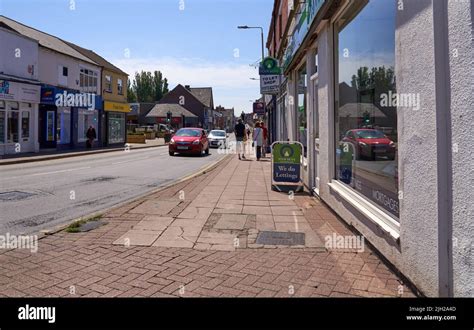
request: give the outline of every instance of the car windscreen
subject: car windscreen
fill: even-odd
[[[224,131],[212,131],[211,130],[210,135],[218,137],[225,137],[226,135]]]
[[[362,130],[360,131],[356,131],[357,137],[360,138],[365,139],[384,138],[385,136],[382,132],[375,130]]]
[[[177,131],[175,135],[177,136],[190,137],[197,137],[201,136],[201,131],[199,130],[185,129],[181,129]]]

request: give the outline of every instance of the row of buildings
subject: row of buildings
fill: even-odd
[[[47,150],[78,149],[86,147],[87,131],[91,125],[96,130],[97,138],[95,145],[100,147],[125,145],[127,138],[127,122],[142,125],[169,124],[166,122],[168,111],[172,116],[170,125],[175,128],[186,126],[196,126],[208,129],[220,128],[233,131],[233,109],[226,109],[220,106],[215,107],[211,87],[200,88],[178,85],[168,93],[157,103],[142,103],[130,105],[127,101],[127,86],[128,74],[123,71],[92,51],[20,23],[4,16],[0,17],[0,155],[36,152]]]
[[[365,236],[376,249],[422,292],[429,296],[474,296],[474,162],[472,146],[474,142],[474,6],[472,1],[318,0],[293,1],[289,0],[275,0],[266,45],[270,56],[277,59],[282,69],[280,92],[265,96],[267,116],[274,141],[300,141],[304,147],[302,178],[307,188],[322,200],[349,225]]]
[[[175,130],[182,127],[201,127],[208,130],[217,129],[223,129],[229,132],[233,131],[234,123],[234,108],[227,109],[221,106],[214,106],[214,101],[212,87],[199,87],[195,88],[188,85],[183,85],[179,84],[155,103],[131,103],[131,107],[132,111],[127,115],[127,123],[143,126],[159,125],[160,124],[169,125]],[[172,118],[167,123],[168,115]]]
[[[101,146],[106,146],[124,143],[126,138],[126,114],[131,110],[127,101],[127,74],[94,52],[22,24],[6,17],[0,16],[0,85],[0,155],[33,152],[38,152],[42,149],[65,149],[85,147],[87,130],[91,125],[95,128],[98,138],[96,143]]]

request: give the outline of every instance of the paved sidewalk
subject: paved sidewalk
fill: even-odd
[[[163,297],[167,296],[248,297],[410,297],[414,295],[385,264],[366,246],[361,253],[351,249],[325,250],[324,243],[327,236],[355,236],[325,205],[306,194],[296,195],[291,200],[287,195],[270,191],[270,161],[241,161],[231,156],[214,170],[108,212],[102,218],[107,224],[86,233],[68,233],[64,231],[40,239],[37,253],[19,249],[0,252],[0,296],[50,296]],[[256,243],[262,233],[273,231],[295,234],[305,240],[296,245],[287,245],[290,241],[283,236],[275,244],[260,244]]]

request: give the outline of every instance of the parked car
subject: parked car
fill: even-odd
[[[168,133],[172,133],[170,134],[174,133],[174,131],[171,126],[163,124],[159,124],[159,131],[167,132]]]
[[[396,153],[396,146],[394,142],[388,138],[385,134],[378,130],[374,129],[351,129],[353,130],[348,130],[342,140],[344,142],[348,142],[354,145],[356,152],[356,159],[367,158],[374,160],[378,157],[386,157],[390,160],[394,160]]]
[[[175,153],[184,154],[197,154],[201,155],[205,154],[209,154],[209,146],[208,139],[203,129],[199,128],[181,128],[173,135],[169,143],[169,155],[173,157]]]
[[[211,130],[208,136],[209,144],[210,147],[215,147],[217,148],[223,146],[223,148],[227,148],[228,143],[227,142],[227,135],[225,131],[223,130]]]

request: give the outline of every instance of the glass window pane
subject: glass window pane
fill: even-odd
[[[399,216],[397,145],[397,107],[391,102],[391,96],[396,95],[395,74],[395,1],[372,0],[365,2],[354,2],[343,18],[344,24],[338,31],[339,107],[336,111],[337,118],[336,131],[336,174],[338,179],[350,186],[380,207],[395,217]]]
[[[9,111],[8,113],[7,128],[8,129],[7,136],[7,142],[10,143],[14,143],[19,142],[19,112],[17,111]]]
[[[71,118],[70,109],[66,107],[58,107],[57,116],[56,133],[57,139],[57,143],[60,144],[69,144],[70,142],[71,120]]]
[[[307,125],[306,106],[307,84],[306,63],[304,63],[302,67],[298,72],[297,83],[297,117],[297,141],[303,144],[304,148],[304,156],[307,157]]]
[[[5,128],[6,124],[5,115],[5,111],[0,111],[0,143],[5,143]]]
[[[108,143],[121,143],[125,141],[125,115],[123,114],[109,114],[108,131],[109,134],[108,139]]]
[[[30,124],[30,120],[29,115],[30,115],[29,111],[23,111],[22,114],[22,118],[21,131],[22,129],[21,135],[23,139],[27,139],[29,138]]]

